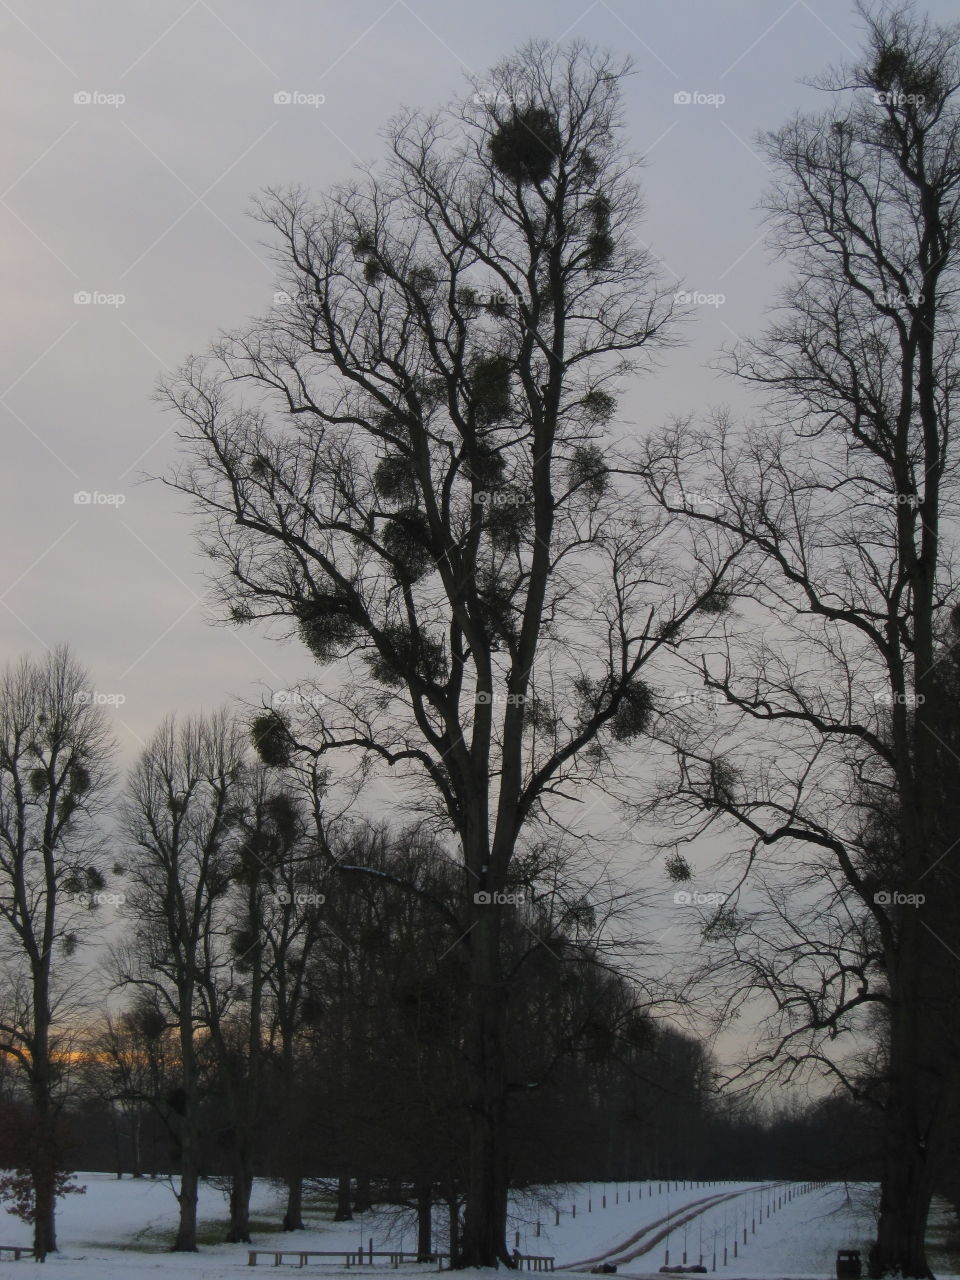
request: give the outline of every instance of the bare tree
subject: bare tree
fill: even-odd
[[[708,823],[729,816],[752,838],[747,871],[770,886],[764,905],[746,919],[729,903],[711,924],[775,1004],[775,1060],[793,1070],[802,1062],[841,1076],[832,1041],[851,1029],[882,1025],[885,1043],[879,1090],[885,1141],[879,1229],[871,1264],[874,1274],[929,1275],[923,1241],[932,1189],[947,1157],[948,1117],[955,1105],[959,1077],[942,1024],[957,949],[954,832],[940,821],[945,762],[956,772],[938,712],[945,700],[946,616],[957,595],[952,570],[957,464],[950,441],[958,375],[957,290],[960,213],[960,29],[938,27],[905,8],[885,8],[873,14],[862,8],[867,47],[859,62],[820,81],[834,102],[823,114],[798,117],[763,141],[780,180],[768,203],[777,248],[795,270],[778,318],[766,335],[733,351],[728,368],[769,396],[771,420],[741,433],[719,419],[698,440],[671,432],[646,451],[644,467],[666,510],[744,540],[755,578],[742,614],[725,617],[726,641],[701,662],[699,677],[726,707],[715,728],[692,717],[676,739],[681,781],[668,802],[691,802]],[[845,1079],[854,1089],[863,1078],[856,1064]]]
[[[170,1057],[170,1035],[166,1020],[149,999],[136,1004],[117,1015],[110,1014],[91,1028],[84,1039],[80,1070],[83,1086],[89,1096],[117,1113],[115,1123],[118,1141],[125,1137],[129,1144],[131,1174],[134,1179],[143,1178],[146,1163],[153,1177],[156,1172],[155,1155],[152,1148],[149,1163],[145,1160],[144,1139],[149,1118],[157,1113],[167,1126],[172,1139],[176,1134],[169,1130],[168,1111],[164,1101],[173,1085],[175,1066]],[[118,1151],[118,1178],[123,1170]]]
[[[209,1057],[209,1044],[201,1040],[201,1031],[211,1025],[210,996],[217,991],[217,973],[225,965],[224,909],[238,844],[248,746],[244,733],[228,713],[221,711],[210,716],[164,723],[134,768],[120,812],[130,851],[128,904],[132,919],[132,934],[116,951],[114,961],[121,985],[133,989],[174,1029],[178,1038],[180,1081],[168,1098],[168,1119],[176,1134],[180,1157],[179,1222],[173,1250],[196,1251],[196,1224],[199,1166],[201,1071],[203,1054]]]
[[[618,87],[628,67],[585,47],[538,44],[505,59],[466,100],[430,117],[405,112],[390,126],[387,162],[376,175],[313,203],[303,192],[269,193],[259,210],[279,241],[283,291],[268,317],[218,343],[210,358],[192,360],[164,394],[187,423],[184,438],[194,460],[173,482],[194,499],[207,524],[206,549],[223,568],[221,596],[233,622],[284,619],[322,665],[337,664],[321,707],[295,706],[276,714],[270,741],[386,768],[415,794],[423,816],[450,832],[463,860],[459,929],[471,976],[465,1059],[470,1078],[467,1205],[459,1265],[511,1264],[506,1244],[505,1018],[509,986],[501,957],[502,905],[514,853],[528,831],[552,820],[559,804],[611,779],[614,752],[641,735],[654,709],[642,669],[702,623],[728,556],[724,537],[704,537],[698,560],[680,567],[671,551],[671,521],[642,500],[639,485],[616,475],[618,447],[609,429],[622,379],[667,340],[672,303],[633,232],[641,211],[634,160],[623,149]]]
[[[16,1062],[29,1088],[33,1127],[39,1145],[52,1150],[58,1146],[55,1132],[59,1080],[57,1026],[80,998],[75,964],[64,964],[76,952],[104,881],[103,841],[97,839],[96,821],[107,791],[113,744],[102,707],[94,703],[88,677],[66,648],[58,648],[36,661],[25,658],[0,676],[0,1054]],[[34,1255],[41,1260],[57,1247],[55,1228],[56,1171],[50,1161],[39,1161],[33,1189]]]

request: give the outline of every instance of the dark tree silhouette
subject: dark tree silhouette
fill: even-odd
[[[459,1265],[512,1264],[505,1238],[507,1183],[505,1035],[509,982],[501,957],[503,902],[515,850],[559,798],[610,781],[615,752],[640,737],[655,711],[641,673],[654,656],[712,620],[702,612],[725,567],[725,539],[705,539],[698,560],[680,566],[671,552],[671,526],[617,470],[618,449],[610,431],[618,383],[667,338],[672,303],[632,233],[641,211],[632,160],[623,149],[618,94],[625,66],[580,45],[562,49],[534,44],[493,68],[492,88],[429,118],[405,112],[390,126],[388,161],[376,177],[335,191],[315,205],[301,192],[269,194],[260,211],[280,241],[282,301],[265,319],[220,341],[209,358],[193,360],[164,393],[187,424],[183,435],[194,460],[175,478],[207,521],[206,549],[223,568],[220,596],[233,622],[283,618],[322,666],[337,664],[322,707],[289,707],[259,734],[274,759],[295,739],[302,749],[388,767],[417,795],[424,815],[453,835],[461,854],[460,934],[470,973],[464,1056],[469,1078],[468,1191]]]

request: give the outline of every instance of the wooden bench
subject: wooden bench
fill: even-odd
[[[348,1270],[353,1266],[375,1266],[374,1259],[386,1259],[386,1264],[397,1270],[401,1264],[416,1263],[420,1260],[416,1252],[393,1250],[375,1251],[371,1249],[362,1249],[344,1251],[330,1250],[306,1250],[285,1248],[278,1250],[249,1250],[248,1255],[248,1266],[257,1266],[261,1258],[272,1260],[272,1265],[278,1267],[285,1264],[286,1258],[300,1270],[312,1259],[340,1259]],[[543,1272],[553,1272],[555,1260],[552,1256],[514,1254],[514,1259],[521,1269]],[[430,1255],[430,1260],[438,1262],[438,1270],[443,1269],[444,1262],[449,1260],[449,1253],[435,1253]]]
[[[24,1257],[32,1257],[34,1252],[32,1247],[20,1246],[12,1246],[0,1245],[0,1259],[5,1254],[12,1253],[15,1261],[19,1261]]]
[[[249,1250],[248,1255],[248,1266],[257,1266],[261,1257],[272,1260],[272,1266],[282,1266],[287,1258],[295,1260],[298,1268],[304,1267],[310,1259],[323,1259],[334,1258],[342,1261],[347,1269],[353,1266],[375,1266],[374,1259],[386,1259],[386,1264],[396,1269],[403,1263],[415,1263],[419,1260],[416,1252],[395,1250],[381,1251],[362,1249],[342,1251],[334,1250],[306,1250],[286,1248],[279,1250]],[[437,1261],[439,1270],[450,1255],[433,1253],[429,1261]]]

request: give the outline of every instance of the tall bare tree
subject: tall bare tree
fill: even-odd
[[[709,822],[730,815],[751,838],[750,868],[771,887],[762,911],[746,929],[729,905],[712,924],[779,1006],[778,1060],[794,1069],[801,1060],[835,1072],[832,1040],[881,1007],[885,1066],[879,1081],[885,1144],[878,1235],[872,1258],[873,1274],[929,1275],[923,1241],[932,1190],[943,1165],[959,1079],[942,1022],[946,996],[943,967],[956,965],[955,832],[940,821],[946,753],[943,724],[947,615],[958,596],[953,571],[958,461],[951,436],[960,368],[957,298],[960,281],[960,28],[936,26],[908,8],[860,9],[867,32],[861,60],[818,82],[834,99],[825,112],[798,117],[763,141],[779,181],[768,203],[777,248],[794,269],[778,318],[766,335],[733,351],[730,371],[763,390],[772,408],[769,420],[742,432],[719,420],[696,441],[670,433],[645,453],[650,483],[668,512],[684,512],[694,529],[719,529],[744,540],[755,579],[740,619],[729,617],[726,640],[701,665],[700,676],[727,707],[715,730],[692,721],[675,741],[681,768],[677,800],[692,800]]]
[[[724,567],[724,539],[704,538],[700,561],[681,570],[671,552],[671,523],[616,473],[615,393],[626,375],[666,343],[672,303],[634,232],[641,210],[634,159],[624,150],[619,92],[626,65],[586,47],[534,44],[499,64],[466,98],[431,116],[403,112],[390,126],[387,160],[376,174],[313,203],[303,192],[270,193],[260,207],[278,241],[282,292],[274,310],[247,330],[222,339],[209,358],[192,360],[164,394],[184,419],[192,461],[175,479],[207,520],[207,550],[222,567],[221,598],[235,623],[282,618],[323,665],[337,664],[318,711],[295,705],[277,721],[299,721],[299,740],[316,752],[358,754],[415,787],[422,813],[449,831],[462,857],[461,940],[471,973],[465,1058],[470,1078],[467,1204],[460,1265],[511,1264],[505,1238],[507,1190],[504,1041],[509,982],[501,957],[501,925],[514,851],[559,802],[609,778],[613,751],[641,735],[654,708],[641,672],[654,656],[694,629]]]
[[[113,746],[103,707],[95,703],[87,674],[63,646],[36,660],[26,658],[4,670],[0,685],[0,1054],[16,1062],[28,1087],[38,1148],[57,1146],[53,1134],[58,1106],[57,1020],[77,1007],[76,965],[68,962],[80,943],[98,892],[105,886],[103,849],[96,823],[108,787]],[[55,1248],[55,1168],[40,1160],[34,1180],[34,1250],[40,1261]]]
[[[128,908],[131,916],[131,934],[116,951],[114,962],[121,985],[136,992],[178,1036],[180,1080],[167,1099],[168,1119],[176,1135],[180,1161],[179,1220],[173,1251],[196,1251],[197,1197],[199,1175],[201,1072],[203,1054],[209,1050],[210,996],[218,992],[217,973],[227,963],[224,910],[238,845],[244,802],[246,736],[227,711],[182,721],[166,720],[133,770],[121,809],[123,827],[130,851]]]

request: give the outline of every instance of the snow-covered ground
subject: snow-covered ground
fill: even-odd
[[[536,1200],[528,1196],[515,1202],[509,1242],[523,1253],[551,1255],[571,1276],[603,1259],[616,1262],[621,1278],[655,1275],[662,1265],[700,1262],[712,1272],[716,1248],[716,1274],[727,1280],[778,1280],[792,1277],[831,1278],[838,1248],[867,1248],[872,1226],[873,1187],[830,1184],[803,1190],[801,1184],[743,1183],[654,1183],[567,1186]],[[248,1246],[220,1244],[227,1210],[221,1192],[205,1184],[200,1197],[201,1251],[195,1255],[170,1255],[168,1249],[176,1219],[176,1205],[169,1184],[80,1174],[87,1193],[61,1201],[59,1221],[60,1254],[48,1260],[47,1268],[63,1280],[118,1280],[133,1275],[190,1280],[236,1280],[247,1261]],[[355,1249],[373,1239],[374,1249],[414,1248],[413,1224],[392,1227],[385,1214],[369,1213],[343,1225],[330,1222],[328,1205],[308,1211],[309,1231],[284,1234],[275,1230],[283,1197],[272,1185],[259,1181],[253,1197],[254,1248]],[[0,1244],[29,1244],[29,1230],[12,1217],[1,1215]],[[37,1274],[36,1263],[0,1261],[0,1278]],[[340,1265],[312,1264],[309,1270],[332,1278],[347,1274]],[[435,1268],[403,1265],[403,1275],[420,1278],[437,1275]],[[935,1258],[935,1268],[942,1277],[948,1257]]]

